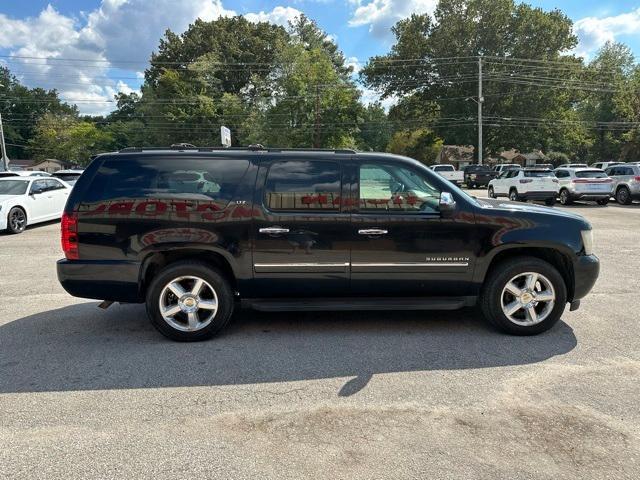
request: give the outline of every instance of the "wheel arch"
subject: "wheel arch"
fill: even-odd
[[[143,261],[140,271],[139,288],[141,298],[144,298],[147,289],[155,275],[162,269],[171,264],[181,261],[190,260],[194,260],[205,264],[220,271],[224,277],[228,280],[233,292],[237,291],[237,277],[230,260],[222,253],[218,251],[209,249],[189,248],[173,249],[158,251],[148,254]]]
[[[491,274],[492,270],[498,268],[500,264],[508,260],[520,257],[533,257],[538,258],[547,262],[556,268],[564,279],[567,290],[567,298],[572,301],[575,290],[575,281],[573,265],[569,253],[561,251],[557,248],[544,246],[525,247],[517,246],[503,248],[493,253],[491,257],[487,258],[485,264],[476,272],[483,281]]]

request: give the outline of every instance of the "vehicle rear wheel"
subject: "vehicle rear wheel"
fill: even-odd
[[[630,192],[628,188],[624,186],[621,187],[617,189],[615,197],[617,202],[622,205],[628,205],[632,203],[632,200]]]
[[[203,263],[195,261],[182,261],[168,265],[156,275],[149,286],[146,297],[146,309],[152,324],[165,336],[175,341],[198,341],[211,338],[229,323],[234,309],[234,298],[229,283],[220,272]]]
[[[607,198],[603,199],[597,200],[597,204],[602,206],[606,206],[609,202],[609,198]]]
[[[553,198],[549,198],[545,200],[545,205],[550,206],[554,206],[556,202],[556,198],[554,196]]]
[[[560,203],[563,205],[570,205],[572,202],[569,192],[565,189],[564,189],[560,191],[560,196],[559,194],[560,199]]]
[[[519,201],[520,199],[520,198],[516,189],[511,189],[509,193],[509,200],[512,201]]]
[[[489,186],[488,189],[488,197],[491,198],[496,198],[493,187],[491,186]]]
[[[14,207],[8,212],[7,223],[7,230],[11,233],[15,234],[22,233],[25,229],[27,225],[27,219],[25,211],[19,207]]]
[[[502,331],[516,335],[534,335],[548,330],[560,319],[567,301],[567,292],[564,280],[556,268],[547,262],[534,257],[519,257],[502,263],[491,269],[481,295],[480,304],[485,318]]]

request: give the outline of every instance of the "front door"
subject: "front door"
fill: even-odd
[[[432,173],[398,162],[382,161],[354,163],[356,186],[353,193],[357,196],[352,217],[352,231],[351,278],[352,290],[355,295],[401,296],[466,296],[472,294],[472,277],[474,262],[473,217],[453,214],[449,219],[440,215],[439,208],[440,192],[447,188],[431,177]]]
[[[253,249],[254,286],[252,297],[290,297],[343,296],[348,294],[349,280],[349,250],[350,214],[343,211],[342,176],[342,166],[335,156],[325,158],[265,158],[261,163],[254,200]]]

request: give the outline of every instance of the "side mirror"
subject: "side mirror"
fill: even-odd
[[[439,210],[442,215],[446,215],[456,210],[456,203],[453,195],[449,192],[442,192],[440,196],[439,203]]]

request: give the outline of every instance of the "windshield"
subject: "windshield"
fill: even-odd
[[[554,173],[548,170],[531,170],[529,171],[525,171],[524,174],[525,177],[541,178],[542,177],[555,177]]]
[[[607,176],[605,172],[597,170],[587,170],[585,171],[579,171],[575,173],[576,177],[579,178],[606,178]]]
[[[4,180],[0,182],[0,195],[22,195],[26,193],[29,181],[19,180]]]

